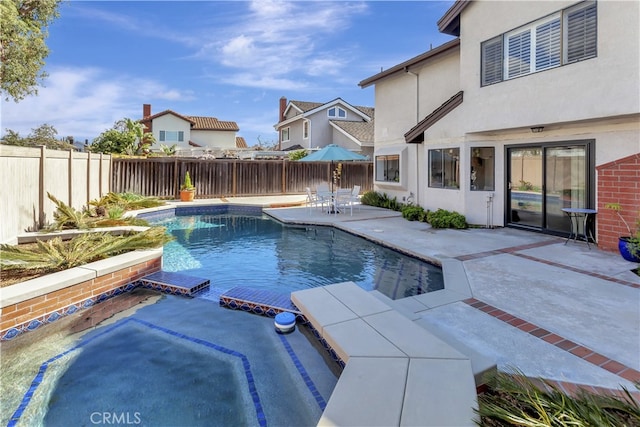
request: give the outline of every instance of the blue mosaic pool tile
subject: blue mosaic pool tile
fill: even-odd
[[[10,340],[23,333],[31,331],[36,329],[43,325],[53,322],[65,316],[73,314],[80,310],[85,309],[111,298],[124,292],[128,292],[139,286],[134,282],[104,293],[96,297],[90,298],[68,306],[59,309],[54,312],[44,315],[2,332],[0,336],[0,341]]]
[[[63,316],[57,312],[53,312],[48,316],[46,320],[48,324],[49,323],[54,322]]]
[[[279,335],[280,339],[292,360],[302,378],[322,411],[326,408],[326,402],[322,395],[320,394],[315,385],[297,356],[295,352],[284,335]]]
[[[290,296],[267,290],[244,287],[235,287],[223,293],[220,297],[220,304],[223,306],[229,306],[231,301],[235,301],[244,311],[254,310],[258,307],[261,312],[270,317],[274,317],[279,313],[284,311],[291,312],[297,315],[301,313],[290,300]]]
[[[42,325],[43,324],[40,320],[36,319],[34,319],[28,324],[27,329],[27,330],[31,331],[36,329]]]
[[[146,288],[155,289],[167,293],[184,296],[193,296],[210,285],[210,280],[198,277],[173,272],[161,271],[157,271],[140,279],[141,286]]]
[[[9,340],[17,336],[22,332],[17,328],[11,328],[7,330],[6,330],[4,334],[0,337],[0,340]]]

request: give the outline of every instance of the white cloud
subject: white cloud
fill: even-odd
[[[115,122],[125,117],[136,119],[142,116],[142,104],[161,99],[185,101],[193,97],[192,93],[185,94],[178,90],[154,81],[115,75],[96,68],[60,68],[50,70],[44,87],[39,88],[37,96],[28,97],[18,103],[2,101],[2,135],[8,128],[26,136],[34,129],[45,123],[55,127],[59,137],[68,136],[93,139],[106,130],[112,127]]]

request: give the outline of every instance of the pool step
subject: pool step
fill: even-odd
[[[244,287],[234,287],[221,295],[219,300],[221,306],[233,309],[237,309],[257,314],[273,317],[282,312],[290,312],[296,315],[299,320],[304,320],[300,311],[291,301],[290,296],[270,291]]]
[[[210,280],[198,277],[172,272],[160,271],[144,277],[140,280],[140,285],[146,288],[158,290],[165,293],[169,293],[174,295],[191,296],[210,286]]]

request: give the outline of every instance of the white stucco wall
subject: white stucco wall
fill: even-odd
[[[411,73],[403,72],[397,73],[376,83],[375,88],[375,105],[376,109],[375,132],[375,153],[379,151],[385,154],[394,154],[394,149],[403,157],[400,162],[408,165],[406,172],[401,172],[400,184],[375,182],[376,191],[384,192],[401,201],[412,193],[416,196],[416,202],[420,203],[420,195],[424,194],[425,184],[417,168],[425,168],[423,153],[423,144],[406,144],[404,134],[460,90],[459,73],[459,49],[452,50],[430,59],[427,63],[409,68]]]
[[[162,144],[169,146],[176,144],[177,149],[191,148],[188,143],[190,136],[190,123],[172,114],[166,114],[153,119],[152,130],[153,135],[157,141],[155,147],[159,147]],[[160,131],[184,131],[184,141],[180,142],[164,141],[160,141]]]
[[[230,149],[236,148],[236,131],[216,131],[194,130],[191,133],[191,141],[203,147]]]
[[[597,57],[486,86],[480,87],[480,51],[482,42],[570,6],[579,3],[574,1],[553,1],[483,2],[473,2],[462,12],[461,23],[460,79],[466,104],[475,105],[475,113],[467,117],[465,123],[466,131],[471,132],[538,125],[624,115],[638,112],[640,103],[640,1],[601,1],[597,3],[598,31]]]
[[[487,197],[493,195],[491,210],[493,225],[504,226],[506,172],[505,163],[506,145],[594,140],[596,166],[640,151],[640,2],[598,1],[598,57],[484,87],[480,86],[480,48],[481,42],[577,3],[573,1],[522,1],[514,2],[480,1],[470,4],[462,13],[460,58],[455,54],[445,55],[417,70],[411,69],[420,76],[420,91],[419,111],[416,115],[416,77],[410,74],[397,73],[375,83],[376,106],[375,140],[376,153],[405,152],[408,178],[399,184],[376,184],[376,190],[399,198],[414,191],[418,203],[428,209],[442,208],[463,213],[471,224],[485,224],[487,220]],[[428,149],[460,148],[460,190],[428,188]],[[472,147],[495,147],[495,191],[469,191],[471,151]],[[425,131],[425,142],[421,144],[405,144],[404,133],[459,90],[464,90],[464,102]],[[545,127],[543,133],[533,134],[529,128],[540,125]]]

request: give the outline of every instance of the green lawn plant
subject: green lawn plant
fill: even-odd
[[[488,391],[478,394],[480,420],[475,421],[478,425],[486,427],[501,426],[519,426],[542,427],[560,426],[573,427],[609,427],[640,426],[640,406],[638,402],[627,389],[623,389],[620,395],[610,395],[596,394],[581,390],[571,397],[552,384],[541,380],[534,381],[526,377],[518,370],[511,373],[501,371],[487,379]]]

